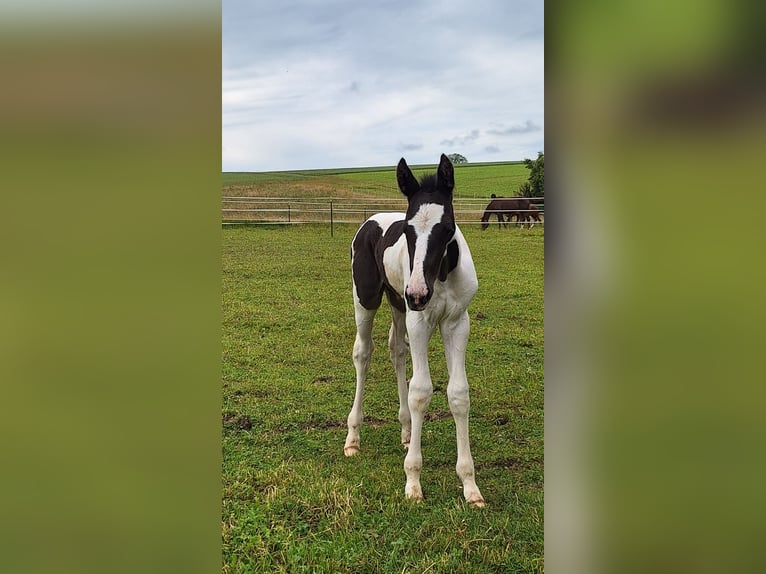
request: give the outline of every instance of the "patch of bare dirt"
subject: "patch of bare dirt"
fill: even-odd
[[[222,423],[225,428],[232,428],[242,430],[251,430],[253,425],[251,420],[248,416],[230,412],[222,413]]]

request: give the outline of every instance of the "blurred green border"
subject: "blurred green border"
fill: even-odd
[[[0,153],[3,179],[2,272],[0,276],[0,379],[4,390],[0,408],[0,450],[3,454],[0,542],[0,570],[7,572],[210,572],[220,570],[220,261],[221,39],[220,4],[212,4],[207,17],[153,18],[150,7],[133,19],[105,18],[78,22],[76,18],[4,19],[0,39],[0,63],[5,75],[0,97]]]
[[[546,342],[558,342],[558,348],[546,348],[546,467],[559,470],[546,476],[546,566],[582,572],[761,572],[766,561],[760,540],[766,526],[766,500],[760,487],[766,477],[766,434],[760,407],[764,400],[762,346],[766,312],[763,297],[764,196],[762,166],[766,151],[766,77],[762,60],[764,4],[747,1],[610,2],[594,1],[546,3],[547,128],[555,135],[555,146],[547,146],[546,261],[556,263],[546,269]],[[557,467],[556,452],[565,463]]]

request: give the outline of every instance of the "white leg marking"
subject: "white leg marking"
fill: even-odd
[[[363,417],[362,406],[365,380],[374,347],[372,332],[373,321],[376,311],[367,310],[355,301],[355,313],[357,332],[353,350],[353,360],[356,372],[356,390],[353,405],[347,420],[348,432],[344,447],[344,456],[352,456],[358,453],[360,449],[360,429]]]
[[[408,396],[408,402],[411,418],[411,435],[410,446],[404,461],[404,467],[406,478],[405,494],[407,498],[416,501],[423,501],[423,495],[420,483],[420,474],[422,466],[421,437],[424,416],[430,402],[433,391],[427,358],[428,344],[433,328],[424,319],[423,313],[412,312],[406,314],[406,321],[409,338],[413,369],[413,375],[409,385]]]
[[[389,348],[391,361],[396,374],[399,400],[399,407],[398,418],[401,425],[401,442],[405,448],[409,447],[411,432],[411,418],[408,403],[408,387],[406,377],[406,358],[408,350],[405,340],[406,329],[405,314],[398,311],[392,307],[392,323],[389,333]]]
[[[463,484],[464,496],[467,502],[480,508],[485,505],[484,499],[475,482],[474,465],[470,447],[468,423],[468,417],[470,406],[470,399],[469,390],[465,368],[465,352],[470,329],[468,315],[466,311],[456,320],[445,319],[440,325],[440,329],[444,343],[449,375],[447,390],[449,405],[455,422],[457,443],[457,458],[456,471]]]

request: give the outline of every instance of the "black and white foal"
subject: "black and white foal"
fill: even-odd
[[[437,173],[416,180],[403,157],[397,167],[398,186],[408,200],[407,213],[380,213],[369,218],[356,233],[351,249],[355,314],[357,332],[352,357],[356,370],[356,391],[352,409],[348,417],[348,433],[343,452],[348,457],[359,453],[364,385],[374,345],[371,335],[374,317],[385,293],[392,310],[392,324],[389,331],[389,350],[397,378],[402,442],[408,450],[404,463],[406,478],[405,497],[418,501],[424,499],[419,479],[422,465],[421,433],[424,416],[430,402],[433,390],[428,361],[428,344],[434,329],[439,327],[444,344],[449,377],[447,392],[450,408],[456,425],[457,445],[457,473],[462,481],[465,500],[477,506],[484,506],[484,500],[476,484],[468,431],[469,391],[465,368],[465,355],[469,329],[468,306],[478,287],[475,269],[467,243],[455,223],[452,202],[454,183],[453,165],[442,153]],[[405,371],[407,348],[405,332],[409,339],[413,374],[408,386]]]

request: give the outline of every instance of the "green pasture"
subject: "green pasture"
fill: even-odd
[[[338,225],[332,238],[326,225],[292,226],[228,227],[222,230],[223,475],[222,530],[224,572],[422,573],[543,572],[543,229],[463,228],[476,264],[480,288],[469,309],[472,330],[465,359],[472,399],[470,430],[478,484],[488,504],[483,510],[466,506],[455,470],[456,452],[454,426],[446,399],[447,370],[438,333],[432,338],[430,363],[435,390],[424,428],[422,481],[426,502],[417,504],[404,500],[403,451],[397,417],[397,390],[386,343],[390,314],[384,304],[374,328],[375,348],[366,388],[361,455],[348,459],[343,456],[345,421],[354,395],[354,370],[351,355],[355,331],[351,295],[349,248],[356,225]]]
[[[346,196],[350,194],[361,197],[389,197],[397,192],[395,166],[267,172],[224,172],[222,181],[224,196],[268,196],[289,197]],[[455,165],[455,197],[480,198],[489,198],[492,193],[501,196],[514,196],[519,187],[529,177],[529,170],[520,162],[498,162]],[[435,171],[436,165],[416,165],[411,167],[416,176]]]

